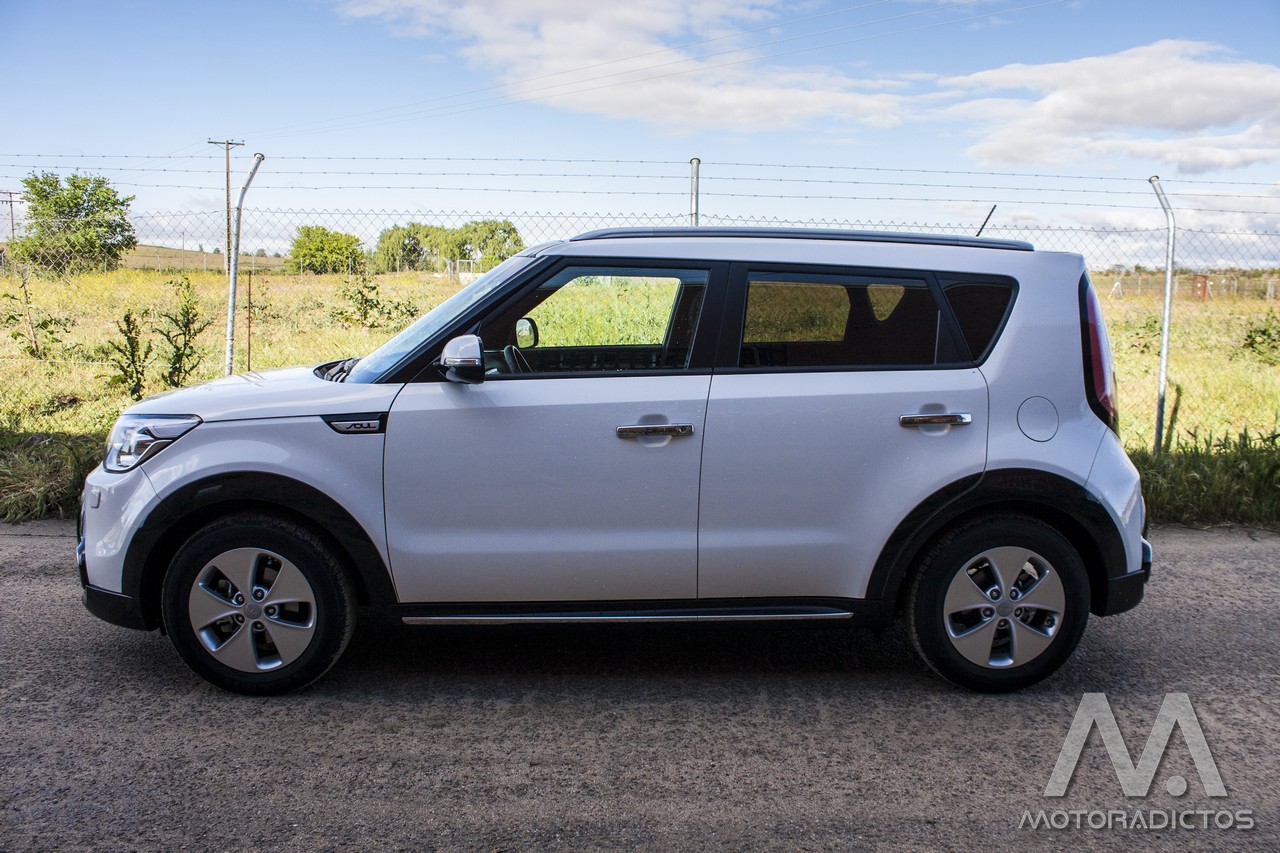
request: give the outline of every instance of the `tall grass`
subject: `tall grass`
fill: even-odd
[[[1130,451],[1130,456],[1141,473],[1148,514],[1154,522],[1200,524],[1235,523],[1273,527],[1280,519],[1280,433],[1258,436],[1244,430],[1235,436],[1197,436],[1175,440],[1169,449],[1157,455],[1152,449],[1141,448]]]

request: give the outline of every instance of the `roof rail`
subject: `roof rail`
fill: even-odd
[[[636,227],[593,230],[570,238],[570,242],[604,239],[652,238],[680,238],[684,237],[705,238],[799,239],[954,246],[1021,251],[1035,251],[1032,244],[1024,241],[949,235],[883,231],[795,228],[725,227],[689,227]]]

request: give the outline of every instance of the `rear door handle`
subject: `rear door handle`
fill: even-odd
[[[689,436],[694,434],[694,428],[692,424],[680,424],[643,424],[618,426],[616,431],[619,438],[636,438],[650,436]]]
[[[969,413],[940,413],[934,414],[903,415],[898,419],[901,427],[915,427],[941,425],[970,425],[973,419]]]

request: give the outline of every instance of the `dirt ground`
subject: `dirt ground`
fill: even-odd
[[[937,680],[916,657],[900,632],[785,626],[550,627],[416,630],[365,623],[333,673],[305,693],[253,700],[221,692],[187,670],[164,637],[109,626],[84,611],[72,558],[73,524],[49,521],[0,528],[0,850],[727,850],[1280,849],[1280,631],[1280,536],[1251,530],[1153,530],[1157,566],[1144,603],[1129,614],[1092,621],[1074,658],[1054,678],[1018,694],[994,697],[966,693]],[[1081,699],[1086,692],[1105,692],[1135,763],[1166,693],[1189,694],[1229,796],[1209,798],[1177,728],[1146,797],[1125,798],[1098,733],[1091,734],[1066,797],[1051,800],[1043,794]],[[1137,811],[1152,825],[1173,810],[1178,829],[1128,828]],[[1041,811],[1067,828],[1026,823]],[[1174,798],[1175,775],[1187,781],[1186,794]]]

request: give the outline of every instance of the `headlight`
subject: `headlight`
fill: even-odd
[[[129,471],[151,457],[202,422],[199,417],[192,415],[166,415],[124,414],[117,420],[108,439],[103,465],[107,471],[117,473]]]

